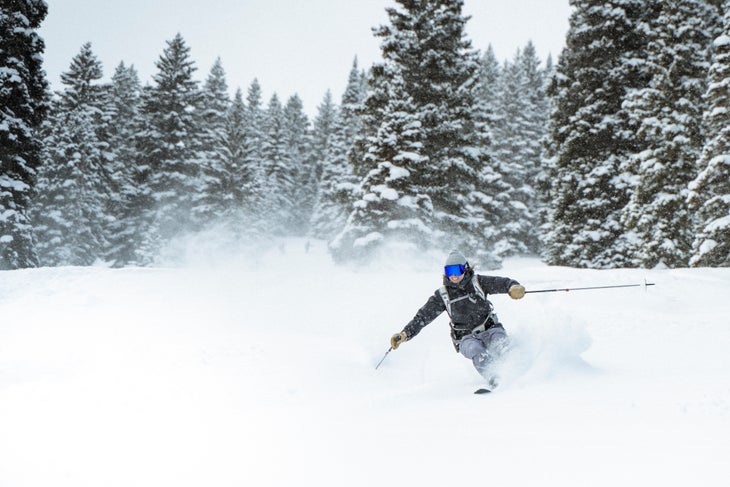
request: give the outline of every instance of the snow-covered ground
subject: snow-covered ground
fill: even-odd
[[[319,241],[306,253],[304,240],[289,240],[254,259],[243,255],[176,268],[54,268],[0,272],[0,487],[354,486],[428,485],[559,486],[730,486],[730,269],[628,270],[599,271],[549,267],[530,259],[509,260],[496,274],[516,278],[529,289],[655,282],[655,287],[532,294],[516,302],[503,295],[491,297],[500,316],[516,346],[502,367],[505,384],[497,393],[481,396],[471,394],[482,382],[468,361],[453,351],[445,315],[387,357],[380,369],[373,369],[388,348],[389,336],[402,328],[440,283],[441,256],[424,256],[417,262],[398,259],[363,270],[333,266]]]

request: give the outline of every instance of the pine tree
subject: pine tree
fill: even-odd
[[[324,166],[324,159],[332,140],[336,127],[338,119],[338,108],[334,102],[331,91],[327,90],[324,97],[317,110],[317,114],[313,121],[311,136],[311,153],[314,176],[314,181],[318,184],[321,178]]]
[[[538,232],[537,199],[535,186],[540,165],[542,149],[541,144],[548,115],[544,86],[543,72],[533,44],[529,42],[523,51],[517,50],[512,62],[507,62],[501,72],[495,105],[496,114],[493,126],[493,169],[500,177],[499,184],[494,187],[502,189],[494,197],[502,203],[501,222],[496,233],[498,240],[497,249],[501,256],[536,252],[538,247]]]
[[[347,161],[342,161],[342,169],[347,178],[339,188],[337,192],[337,198],[347,215],[352,209],[354,204],[362,196],[359,183],[372,168],[366,167],[367,161],[366,157],[369,141],[377,132],[377,123],[375,119],[366,115],[364,103],[370,94],[370,77],[365,71],[358,68],[358,62],[355,58],[348,76],[347,86],[341,98],[339,119],[343,131],[339,145],[347,147]]]
[[[493,244],[495,255],[502,257],[515,253],[523,253],[527,250],[514,237],[516,230],[524,224],[524,220],[515,220],[516,212],[510,210],[519,208],[511,202],[515,195],[515,189],[509,179],[523,180],[520,176],[509,176],[516,167],[505,156],[510,152],[509,148],[515,141],[508,136],[510,127],[513,121],[510,116],[512,98],[518,96],[518,93],[508,93],[505,87],[508,77],[507,70],[512,70],[510,63],[500,66],[490,44],[480,61],[479,87],[478,92],[484,108],[485,120],[489,130],[489,137],[492,142],[489,149],[490,163],[483,166],[480,171],[485,190],[482,205],[489,215],[490,224],[484,226],[485,241]]]
[[[43,41],[36,32],[47,13],[47,4],[41,0],[18,0],[4,3],[0,11],[0,269],[15,269],[35,266],[38,262],[33,246],[33,236],[28,214],[31,196],[35,183],[36,170],[41,162],[41,146],[38,131],[48,109],[47,84],[42,66]]]
[[[203,87],[202,96],[202,101],[203,107],[201,115],[202,121],[205,127],[204,144],[204,149],[209,149],[221,135],[225,125],[225,115],[229,108],[230,104],[230,100],[228,94],[228,85],[226,79],[226,75],[220,58],[217,58],[214,63]]]
[[[465,252],[492,263],[491,246],[494,242],[484,241],[483,228],[488,227],[493,219],[484,209],[489,198],[481,170],[489,161],[487,149],[489,138],[485,108],[479,98],[479,58],[464,34],[466,18],[462,15],[463,1],[430,0],[426,1],[399,0],[402,10],[387,8],[390,24],[377,29],[384,61],[373,68],[369,94],[364,103],[365,130],[375,134],[365,156],[363,167],[369,170],[363,182],[362,197],[347,224],[353,235],[341,237],[336,251],[344,255],[357,253],[384,243],[389,234],[422,248],[433,246],[462,248]],[[368,203],[374,196],[380,199],[377,204]],[[389,137],[406,137],[402,140],[390,140]]]
[[[348,153],[349,162],[352,167],[357,178],[361,180],[372,168],[367,165],[366,155],[369,144],[369,138],[374,136],[377,131],[378,119],[370,114],[365,109],[365,100],[374,95],[370,88],[371,77],[363,71],[359,71],[357,58],[355,58],[348,76],[347,86],[343,94],[340,107],[343,123],[352,131],[347,133],[347,137],[352,139],[352,143]],[[357,198],[353,194],[353,201]]]
[[[105,258],[115,266],[119,267],[135,260],[134,222],[139,216],[140,209],[133,205],[136,201],[138,176],[135,162],[138,158],[134,142],[136,133],[143,125],[140,114],[141,94],[141,86],[138,74],[133,65],[128,67],[121,61],[114,72],[110,89],[111,107],[111,118],[109,128],[111,149],[115,155],[110,170],[112,182],[111,191],[107,210],[110,217],[107,231],[109,243]]]
[[[702,124],[702,108],[706,74],[709,68],[708,57],[710,38],[706,22],[710,17],[710,8],[701,0],[683,0],[679,2],[662,2],[660,15],[648,27],[647,70],[651,78],[649,84],[630,93],[624,105],[638,128],[637,135],[645,149],[635,155],[630,172],[637,175],[635,187],[625,211],[626,228],[632,233],[632,254],[637,264],[646,267],[653,267],[660,263],[670,267],[687,266],[693,235],[692,216],[686,203],[688,183],[696,176],[695,162],[699,157],[703,141]]]
[[[494,53],[491,43],[480,60],[479,73],[479,87],[477,93],[483,105],[486,120],[491,132],[501,123],[498,105],[500,102],[500,94],[502,83],[502,68]],[[495,151],[494,147],[491,147],[490,152]]]
[[[553,200],[552,191],[552,184],[557,173],[555,156],[556,152],[555,146],[547,131],[549,123],[546,121],[544,129],[545,133],[540,141],[542,149],[539,169],[535,177],[535,186],[537,201],[537,224],[538,240],[537,245],[538,253],[542,254],[545,237],[549,230],[549,208]],[[545,65],[542,91],[545,95],[545,115],[547,121],[555,108],[554,99],[548,95],[549,87],[554,84],[555,68],[551,55],[548,55]]]
[[[525,165],[526,179],[521,188],[518,200],[525,204],[528,209],[530,228],[520,235],[529,253],[539,253],[540,245],[540,209],[542,202],[539,195],[539,189],[544,152],[544,147],[550,110],[550,105],[546,91],[552,67],[551,62],[543,68],[536,52],[534,45],[530,40],[522,52],[522,71],[525,78],[525,88],[529,103],[525,115],[525,127],[523,133],[524,142],[523,151],[523,164]]]
[[[292,210],[295,204],[294,193],[295,180],[291,156],[287,144],[287,134],[285,124],[284,109],[278,97],[275,93],[268,104],[264,120],[264,138],[262,148],[262,160],[264,169],[265,179],[261,181],[264,189],[264,207],[261,215],[268,223],[269,235],[283,236],[288,234],[288,226],[292,219]]]
[[[408,110],[413,102],[405,91],[405,83],[396,78],[397,74],[393,73],[391,87],[394,91],[389,98],[392,107],[385,107],[385,118],[381,124],[375,143],[371,146],[368,157],[377,162],[376,168],[369,173],[362,183],[363,196],[349,217],[345,228],[329,245],[336,260],[366,260],[372,257],[390,236],[423,248],[433,243],[432,222],[432,205],[429,197],[418,192],[411,182],[411,176],[418,171],[426,160],[420,153],[423,147],[421,123]]]
[[[332,147],[335,142],[335,134],[338,122],[338,113],[337,108],[333,101],[331,91],[328,90],[318,109],[317,115],[314,120],[312,134],[312,150],[313,178],[316,185],[315,197],[309,227],[309,234],[317,238],[329,239],[342,228],[337,226],[344,223],[338,216],[336,211],[331,214],[329,210],[332,204],[336,204],[331,196],[332,184],[336,184],[332,179],[338,177],[331,171],[331,167],[337,163],[332,157],[333,151]],[[337,230],[332,230],[333,225]]]
[[[242,210],[248,225],[248,233],[253,236],[265,234],[269,228],[269,223],[265,214],[266,200],[269,192],[264,154],[264,144],[266,137],[265,115],[262,105],[262,91],[258,80],[254,79],[247,90],[244,124],[244,145],[243,150],[244,160],[239,172],[240,187],[242,195]]]
[[[335,105],[329,91],[320,106],[314,129],[315,143],[315,152],[321,162],[318,177],[318,191],[311,223],[311,235],[330,241],[344,228],[359,188],[359,182],[351,161],[362,146],[358,146],[358,141],[363,139],[362,121],[359,112],[365,94],[363,90],[362,74],[359,70],[355,59],[349,74],[347,86],[342,96],[340,108]]]
[[[483,99],[486,106],[489,107],[489,112],[493,114],[496,112],[496,105],[501,74],[501,67],[494,53],[493,48],[490,44],[481,59],[480,66],[480,77],[481,89],[480,94]],[[490,118],[490,125],[493,121]]]
[[[138,197],[142,199],[145,228],[140,228],[138,235],[143,238],[139,246],[139,263],[148,263],[155,258],[158,250],[173,238],[186,232],[199,230],[199,226],[193,218],[196,196],[201,192],[200,177],[200,154],[203,138],[200,120],[200,90],[197,82],[192,76],[196,69],[190,57],[190,49],[178,33],[168,44],[156,64],[158,71],[153,77],[154,85],[143,93],[142,114],[146,117],[147,128],[138,135],[138,148],[141,183],[143,187]]]
[[[293,203],[290,209],[290,220],[287,226],[289,235],[299,236],[306,235],[308,228],[308,223],[311,217],[316,196],[317,184],[316,166],[312,159],[312,144],[308,117],[304,114],[302,102],[298,95],[294,95],[288,99],[283,111],[285,138],[284,142],[288,155],[293,186],[291,188]]]
[[[706,95],[707,107],[704,116],[707,127],[707,137],[698,166],[700,171],[697,177],[690,183],[688,198],[690,207],[696,214],[695,236],[691,253],[690,266],[730,267],[730,112],[727,108],[730,104],[730,2],[726,7],[724,18],[724,32],[714,40],[714,60],[709,72],[709,82]]]
[[[39,241],[37,247],[41,265],[89,265],[104,256],[108,243],[106,231],[108,223],[107,212],[112,176],[110,171],[113,158],[109,144],[109,126],[110,114],[107,108],[105,94],[97,83],[102,76],[102,65],[92,51],[90,43],[86,43],[72,61],[68,71],[60,76],[66,88],[59,96],[52,113],[50,134],[45,140],[47,157],[40,169],[37,188],[38,194],[34,201],[33,221]]]
[[[245,136],[246,108],[240,88],[235,91],[233,100],[226,114],[224,131],[225,135],[221,153],[227,169],[220,191],[230,195],[230,201],[224,211],[224,216],[235,228],[236,232],[240,234],[246,226],[244,215],[243,170],[245,158]]]
[[[602,268],[623,266],[631,263],[626,250],[620,246],[624,233],[621,216],[630,194],[630,174],[626,173],[625,167],[632,154],[640,152],[641,147],[634,134],[635,128],[626,122],[627,114],[622,106],[626,91],[646,85],[648,78],[640,59],[644,59],[646,42],[639,26],[655,16],[657,2],[633,0],[571,0],[575,10],[571,16],[566,48],[561,55],[551,90],[556,98],[554,110],[551,115],[550,136],[555,152],[556,173],[553,182],[550,216],[550,231],[546,237],[546,259],[550,264]]]
[[[195,219],[202,224],[210,224],[223,217],[227,210],[233,203],[234,194],[230,190],[231,180],[236,170],[237,161],[231,160],[231,146],[228,139],[230,126],[226,122],[231,103],[228,94],[228,87],[221,59],[217,58],[212,67],[202,91],[202,107],[200,120],[202,132],[202,144],[200,157],[201,181],[202,185],[201,191],[195,198]]]

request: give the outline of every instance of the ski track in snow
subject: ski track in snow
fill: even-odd
[[[397,259],[365,269],[332,266],[321,241],[306,254],[303,239],[284,242],[258,258],[200,259],[190,266],[147,269],[53,268],[0,272],[0,486],[152,486],[419,485],[460,482],[494,485],[678,485],[726,486],[729,479],[725,465],[730,449],[730,330],[727,324],[730,269],[628,270],[580,270],[546,266],[533,259],[512,259],[493,274],[514,277],[530,289],[655,282],[655,287],[535,294],[516,302],[503,295],[490,297],[513,342],[511,351],[497,367],[503,383],[495,394],[476,396],[471,392],[484,384],[467,360],[454,352],[443,315],[413,339],[389,354],[377,372],[374,367],[388,348],[389,336],[401,329],[439,285],[440,256],[425,256],[417,262]]]

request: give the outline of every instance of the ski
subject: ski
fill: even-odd
[[[487,380],[488,384],[491,388],[480,388],[474,391],[474,394],[487,394],[493,392],[499,385],[499,380],[498,376],[494,375]]]

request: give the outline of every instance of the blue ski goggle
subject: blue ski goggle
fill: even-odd
[[[444,270],[446,277],[459,276],[463,275],[466,269],[466,265],[460,264],[458,265],[449,265],[444,267]]]

